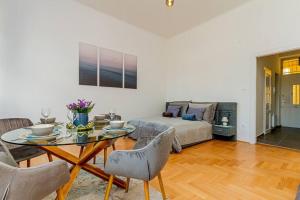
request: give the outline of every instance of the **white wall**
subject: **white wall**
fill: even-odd
[[[255,142],[256,137],[256,57],[300,47],[300,30],[297,26],[300,16],[298,11],[300,6],[300,0],[255,0],[211,20],[195,28],[170,39],[166,41],[161,38],[97,12],[69,0],[55,0],[51,1],[43,0],[4,0],[6,13],[9,20],[6,29],[7,34],[5,38],[8,42],[5,50],[9,61],[6,66],[0,67],[5,70],[5,101],[1,111],[6,116],[19,116],[30,117],[37,121],[42,106],[49,106],[53,109],[54,115],[65,120],[65,104],[79,97],[85,97],[96,101],[96,112],[107,112],[113,104],[119,112],[127,118],[160,114],[166,93],[166,100],[170,100],[221,101],[233,101],[238,102],[238,140]],[[78,41],[85,42],[137,55],[139,62],[138,80],[139,90],[132,90],[83,86],[78,85]],[[166,89],[164,79],[164,65],[167,66]],[[165,54],[160,50],[166,48]]]
[[[3,103],[4,87],[4,81],[5,76],[4,75],[5,57],[4,52],[5,54],[4,47],[4,41],[5,43],[4,34],[5,34],[4,31],[5,31],[4,26],[4,18],[5,14],[4,3],[3,1],[0,1],[0,117],[2,114]]]
[[[29,117],[35,121],[39,119],[41,107],[50,107],[54,116],[61,120],[66,120],[66,104],[80,98],[92,99],[96,104],[94,113],[104,113],[113,108],[127,119],[135,117],[142,117],[160,114],[164,105],[165,83],[161,49],[164,44],[164,39],[103,14],[70,0],[3,0],[1,6],[5,11],[7,19],[5,29],[6,34],[5,38],[6,42],[5,47],[6,57],[9,61],[5,66],[1,62],[0,75],[6,77],[5,82],[0,85],[5,87],[5,97],[1,96],[2,103],[1,108],[1,117]],[[94,86],[79,86],[78,81],[78,42],[84,42],[138,56],[138,90],[92,87]]]
[[[275,53],[300,47],[300,29],[296,25],[300,18],[299,12],[300,0],[291,0],[287,1],[279,0],[253,0],[246,4],[211,20],[193,29],[174,37],[168,41],[168,48],[167,97],[168,100],[179,99],[192,99],[198,101],[234,101],[238,102],[238,140],[249,141],[254,143],[256,140],[256,57],[268,54]]]

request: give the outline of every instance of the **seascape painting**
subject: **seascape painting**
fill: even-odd
[[[79,46],[79,84],[82,85],[88,85],[97,86],[97,74],[98,56],[98,51],[97,53],[98,48],[95,46],[83,43],[80,43]]]
[[[115,87],[122,88],[123,86],[123,53],[122,53],[108,49],[102,48],[100,48],[100,66],[99,70],[100,86],[109,87]]]
[[[124,70],[125,74],[124,79],[124,87],[126,88],[133,89],[137,89],[137,57],[132,55],[125,54],[124,57]]]

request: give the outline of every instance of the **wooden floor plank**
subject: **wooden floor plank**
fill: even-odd
[[[218,200],[222,199],[239,200],[293,200],[295,197],[296,190],[300,182],[300,152],[291,150],[262,145],[253,145],[242,142],[237,142],[219,141],[215,140],[184,149],[180,154],[171,154],[168,162],[162,172],[162,176],[167,196],[174,200]],[[129,149],[133,147],[134,142],[129,139],[119,139],[116,143],[116,149]],[[41,156],[32,160],[32,165],[40,164],[48,161],[47,156]],[[74,146],[66,146],[65,148],[74,155],[78,155],[80,147]],[[159,182],[155,178],[150,184],[159,191]],[[20,164],[25,167],[26,161]]]

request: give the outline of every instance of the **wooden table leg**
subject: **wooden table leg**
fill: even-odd
[[[65,198],[64,199],[64,194],[62,189],[58,189],[57,192],[57,198],[55,199],[60,200],[64,200]]]
[[[107,140],[99,142],[98,143],[94,145],[93,143],[87,145],[80,158],[77,157],[61,149],[56,146],[41,146],[40,148],[63,160],[64,160],[73,165],[74,165],[71,171],[70,178],[69,182],[61,189],[63,194],[60,194],[61,197],[66,198],[74,182],[80,171],[80,169],[83,169],[88,172],[104,180],[108,181],[109,177],[110,176],[103,171],[103,170],[96,166],[88,163],[91,159],[106,147],[111,141]],[[126,182],[120,179],[115,177],[113,181],[114,184],[122,188],[126,188]]]

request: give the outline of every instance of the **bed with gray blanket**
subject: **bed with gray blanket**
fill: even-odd
[[[214,119],[217,103],[201,102],[179,101],[174,102],[168,102],[166,105],[166,110],[169,105],[181,105],[181,112],[179,117],[174,118],[166,117],[159,116],[159,117],[146,118],[133,120],[129,121],[129,123],[139,128],[128,137],[136,139],[141,135],[140,131],[147,131],[141,127],[143,127],[145,123],[149,122],[159,124],[162,126],[166,125],[167,126],[171,126],[175,128],[175,138],[173,144],[173,149],[175,152],[179,152],[185,147],[205,141],[212,139],[212,124]],[[199,107],[203,107],[206,109],[203,116],[203,120],[199,121],[195,121],[183,120],[180,115],[186,114],[188,107],[192,106]]]

